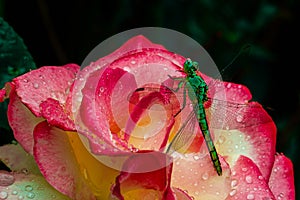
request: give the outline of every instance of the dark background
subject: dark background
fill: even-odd
[[[246,0],[242,1],[236,0],[229,1],[215,0],[193,1],[177,0],[147,1],[137,0],[103,1],[75,0],[71,1],[53,0],[30,0],[26,1],[6,0],[0,0],[0,15],[15,31],[23,40],[37,67],[48,65],[61,65],[72,62],[80,65],[91,50],[104,40],[113,35],[128,29],[149,26],[169,28],[184,33],[197,41],[204,47],[214,60],[220,70],[227,65],[238,52],[243,45],[248,44],[252,45],[250,52],[241,54],[223,73],[223,80],[244,84],[249,87],[253,95],[253,99],[260,102],[266,109],[276,123],[278,131],[277,136],[277,151],[282,152],[293,161],[295,170],[295,180],[297,191],[300,191],[299,180],[300,173],[297,169],[300,165],[298,157],[300,133],[300,83],[297,70],[299,64],[296,58],[299,57],[299,26],[299,1],[287,0],[270,1]],[[1,144],[8,143],[12,140],[11,131],[6,127],[1,127]]]

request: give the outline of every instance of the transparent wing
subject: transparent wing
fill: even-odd
[[[176,134],[168,146],[166,153],[171,154],[175,151],[181,150],[183,152],[188,149],[188,148],[194,139],[196,135],[195,131],[195,127],[197,120],[197,119],[194,112],[190,112],[190,113],[187,118],[187,119]]]

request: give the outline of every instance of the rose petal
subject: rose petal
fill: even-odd
[[[49,98],[53,98],[63,104],[66,102],[67,95],[75,77],[76,72],[79,70],[79,66],[75,64],[68,64],[61,67],[52,66],[48,66],[42,67],[36,70],[33,70],[23,75],[18,77],[13,80],[16,86],[16,91],[22,102],[28,106],[28,108],[37,116],[41,115],[39,104]]]
[[[196,153],[189,154],[181,155],[182,154],[175,155],[173,167],[172,180],[172,187],[179,188],[185,191],[196,200],[201,199],[208,199],[212,200],[216,199],[225,199],[230,191],[230,170],[228,165],[221,156],[219,157],[222,165],[222,176],[219,176],[213,167],[212,162],[209,155],[204,156]]]
[[[143,199],[166,199],[167,196],[169,200],[175,199],[173,194],[170,188],[170,182],[172,166],[169,157],[162,153],[156,152],[146,151],[142,151],[136,154],[132,154],[124,164],[122,170],[121,174],[117,177],[116,182],[112,189],[112,195],[120,199],[134,199],[139,198],[143,195]]]
[[[5,89],[1,89],[0,92],[0,103],[4,101],[6,97],[6,90]]]
[[[48,99],[44,101],[40,104],[41,116],[46,119],[49,124],[53,126],[55,126],[64,130],[75,130],[75,125],[73,121],[70,117],[70,114],[65,111],[63,107],[59,102],[59,101],[49,98]]]
[[[41,122],[35,127],[34,132],[34,156],[37,163],[43,175],[50,184],[59,191],[64,194],[74,199],[95,199],[95,198],[83,177],[80,172],[78,164],[67,135],[65,131],[51,126],[49,126],[47,122]]]
[[[120,172],[116,170],[111,168],[108,162],[103,164],[102,165],[103,158],[99,161],[86,149],[78,135],[79,134],[73,133],[68,133],[68,136],[78,163],[79,165],[82,176],[86,179],[90,187],[97,199],[107,199],[110,193],[110,189],[116,178]]]
[[[172,188],[173,192],[174,192],[175,198],[177,200],[195,200],[185,192],[182,190],[178,188]]]
[[[8,167],[13,171],[16,172],[21,172],[27,174],[29,173],[34,174],[40,174],[40,172],[32,155],[31,155],[24,151],[24,150],[18,143],[17,145],[13,144],[6,144],[8,145],[1,146],[0,149],[0,160]]]
[[[109,82],[108,85],[116,83],[110,83],[109,79],[107,80],[105,75],[102,76],[102,70],[99,70],[92,73],[88,78],[87,85],[81,91],[84,96],[83,96],[79,112],[76,114],[75,112],[75,121],[77,126],[77,130],[84,135],[89,139],[90,145],[92,152],[100,154],[106,153],[110,153],[114,154],[118,153],[122,149],[128,149],[126,144],[122,143],[122,139],[121,141],[116,135],[118,133],[111,132],[109,125],[109,117],[111,113],[109,108],[112,106],[110,101],[106,102],[104,99],[101,105],[96,101],[97,97],[96,92],[102,92],[106,93],[110,89],[103,86],[103,90],[97,91],[96,90],[99,80],[101,77]],[[119,128],[112,119],[110,123],[114,124],[113,130],[117,130]],[[116,74],[114,75],[117,76],[120,72],[122,75],[122,70],[115,70]],[[121,149],[117,149],[118,146]],[[104,96],[101,94],[102,98]]]
[[[269,188],[265,178],[262,175],[259,169],[254,162],[250,159],[244,156],[240,156],[232,170],[231,185],[231,190],[226,200],[235,199],[275,199],[274,196]]]
[[[273,193],[276,198],[282,200],[291,200],[295,199],[295,193],[294,176],[293,165],[290,159],[289,159],[282,154],[276,154],[272,172],[269,181],[269,186]]]
[[[15,138],[28,153],[33,154],[33,131],[35,126],[40,122],[44,120],[44,119],[37,117],[34,115],[32,113],[21,101],[14,90],[10,93],[10,99],[8,107],[7,115],[10,126],[12,128],[14,135]]]
[[[8,186],[1,186],[0,184],[0,199],[12,200],[19,199],[51,199],[70,200],[70,198],[62,194],[56,190],[45,180],[43,176],[39,175],[32,174],[16,173],[10,173],[12,174],[10,175],[14,177],[14,183]],[[1,177],[1,173],[0,171],[0,175]]]
[[[175,122],[174,115],[179,111],[180,105],[174,93],[164,93],[165,90],[152,90],[154,91],[140,92],[134,92],[130,98],[130,102],[134,104],[125,128],[125,139],[136,148],[146,150],[160,150],[166,146],[171,130],[174,132],[178,131],[178,126]],[[180,120],[177,120],[178,125]],[[155,86],[152,83],[151,86]]]
[[[233,167],[241,154],[250,158],[254,161],[261,171],[261,172],[266,180],[269,178],[274,160],[276,136],[276,127],[270,116],[267,113],[258,103],[252,102],[245,106],[236,108],[232,107],[232,111],[226,113],[226,117],[225,128],[222,130],[212,128],[215,138],[215,143],[219,154],[227,157],[228,163]],[[222,113],[222,108],[218,107],[221,109],[215,111],[216,115],[217,112]]]

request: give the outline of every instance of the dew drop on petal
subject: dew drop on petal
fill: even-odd
[[[39,88],[39,84],[38,83],[34,83],[33,86],[36,90],[37,89]]]
[[[8,198],[8,193],[4,191],[1,191],[0,194],[0,200],[4,200]]]
[[[202,174],[202,178],[203,180],[207,180],[209,178],[209,174],[206,172]]]
[[[35,195],[33,192],[30,192],[25,196],[30,199],[34,199]]]
[[[246,200],[253,200],[254,198],[254,194],[248,194],[246,198],[248,199]]]
[[[6,171],[0,170],[0,186],[5,186],[3,187],[11,185],[14,183],[15,179],[13,175]]]
[[[234,196],[237,192],[234,188],[233,190],[231,190],[229,194],[230,196]]]
[[[136,62],[137,61],[133,60],[132,59],[131,64],[135,65],[133,64],[136,64]]]
[[[100,89],[99,89],[101,93],[104,92],[105,88],[104,87],[100,87]]]
[[[231,187],[233,187],[237,186],[238,182],[235,178],[234,180],[231,181]]]
[[[33,187],[30,185],[26,185],[25,188],[26,192],[27,190],[28,192],[33,190]]]
[[[249,175],[245,177],[245,181],[249,184],[251,184],[253,181],[252,177]]]
[[[244,172],[246,172],[248,169],[245,167],[243,167],[242,170]]]
[[[237,123],[238,122],[242,122],[243,120],[243,115],[237,115],[236,118]]]
[[[226,138],[225,137],[221,135],[218,139],[218,141],[221,145],[222,144],[225,142]]]
[[[195,155],[193,156],[194,160],[199,160],[201,158],[197,155]]]
[[[15,190],[10,193],[13,195],[17,195],[18,193],[19,192]]]

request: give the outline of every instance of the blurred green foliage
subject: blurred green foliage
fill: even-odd
[[[252,46],[250,53],[240,55],[223,74],[223,79],[243,84],[248,86],[253,95],[253,99],[263,104],[277,125],[277,151],[282,152],[294,161],[295,169],[300,166],[297,153],[300,149],[300,87],[296,64],[298,60],[297,45],[299,41],[298,21],[299,17],[299,1],[291,0],[280,1],[254,0],[237,1],[199,0],[192,1],[182,0],[154,0],[150,1],[130,0],[106,1],[87,0],[61,1],[55,0],[17,1],[13,0],[5,1],[0,1],[0,14],[16,31],[24,40],[37,66],[50,65],[61,65],[71,62],[80,64],[92,49],[102,41],[115,34],[133,28],[149,26],[169,28],[184,33],[197,41],[206,49],[220,69],[227,65],[238,52],[243,45],[248,44]],[[11,78],[28,70],[30,65],[23,66],[22,56],[11,55],[13,63],[1,64],[1,84]],[[300,191],[299,179],[300,173],[295,170],[295,176],[297,191]],[[1,120],[5,116],[1,110]]]
[[[1,88],[6,84],[4,83],[11,81],[15,77],[20,75],[32,69],[36,68],[35,64],[31,55],[28,51],[23,41],[8,23],[0,17],[0,86]],[[11,132],[8,123],[6,114],[7,110],[8,100],[0,104],[0,126],[1,144],[8,142],[12,139],[12,135],[6,133]]]

